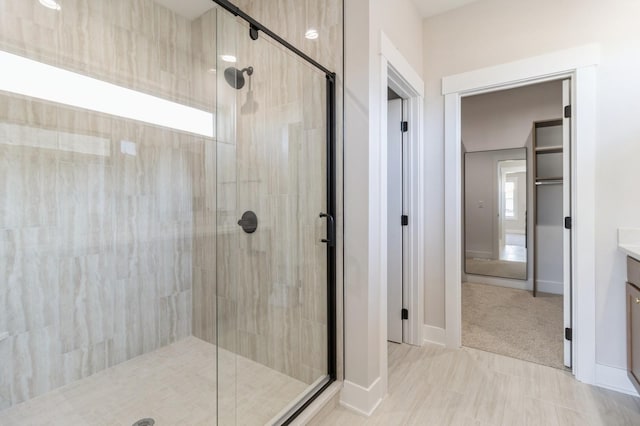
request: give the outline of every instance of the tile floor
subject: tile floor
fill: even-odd
[[[431,345],[421,348],[404,345],[389,344],[389,394],[372,417],[368,418],[339,407],[314,423],[326,425],[578,425],[640,425],[640,399],[579,383],[568,373],[552,368],[469,348],[450,350]],[[192,337],[49,393],[0,413],[0,425],[91,425],[128,426],[138,419],[152,416],[158,425],[214,425],[216,415],[215,346]],[[220,363],[227,366],[220,377],[221,389],[227,389],[221,396],[221,424],[256,425],[266,423],[291,401],[307,389],[306,385],[254,362],[221,350]]]
[[[313,424],[354,426],[365,425],[559,425],[640,425],[640,399],[580,383],[564,371],[470,348],[451,350],[431,345],[422,348],[405,345],[389,344],[389,393],[371,418],[359,415],[340,406]]]
[[[128,426],[143,418],[153,418],[158,426],[169,426],[216,425],[216,381],[215,346],[193,337],[181,341],[123,363],[84,379],[0,412],[0,426],[22,425],[99,426]],[[306,384],[240,356],[221,350],[219,361],[221,369],[220,382],[220,424],[237,425],[263,425],[308,389]]]

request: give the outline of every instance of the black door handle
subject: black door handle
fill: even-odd
[[[323,243],[327,243],[329,247],[335,247],[335,220],[332,215],[320,212],[319,218],[328,218],[328,234],[326,239],[319,240]]]

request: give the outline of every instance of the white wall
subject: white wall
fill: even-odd
[[[423,67],[423,42],[422,37],[423,29],[422,20],[418,10],[411,0],[371,0],[371,23],[372,35],[376,41],[381,29],[383,31],[415,71],[421,74]],[[347,3],[352,0],[344,0]]]
[[[530,140],[534,121],[553,119],[560,119],[562,115],[562,85],[560,81],[546,83],[462,98],[461,110],[462,118],[462,137],[467,151],[480,151],[524,147]]]
[[[381,353],[382,330],[380,320],[381,283],[383,278],[380,265],[381,239],[380,189],[383,184],[380,173],[380,138],[379,129],[381,102],[386,102],[386,93],[383,97],[379,88],[383,86],[380,59],[381,30],[412,65],[417,73],[421,74],[423,52],[422,21],[414,4],[409,0],[349,0],[345,3],[345,186],[344,191],[345,219],[345,388],[341,400],[361,411],[368,412],[379,400],[375,394],[378,388],[386,393],[386,353]]]
[[[426,259],[425,318],[428,325],[444,327],[444,278],[442,252],[444,247],[443,232],[444,216],[443,195],[444,157],[442,77],[590,43],[601,43],[601,60],[598,69],[598,121],[595,198],[598,209],[595,213],[596,223],[596,348],[597,363],[622,368],[626,365],[624,287],[625,274],[624,256],[618,252],[616,244],[616,229],[623,226],[640,227],[640,200],[636,186],[640,179],[640,169],[636,164],[640,155],[640,124],[638,103],[640,88],[636,78],[640,73],[640,33],[637,22],[640,11],[640,2],[636,0],[541,0],[534,2],[515,2],[511,0],[484,0],[424,21],[424,72],[426,99],[425,143],[428,150],[425,167],[429,171],[427,197],[427,254]]]

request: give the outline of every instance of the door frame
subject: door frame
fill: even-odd
[[[402,98],[406,106],[405,118],[410,123],[406,135],[406,152],[404,191],[406,198],[403,202],[405,214],[409,216],[409,222],[403,242],[403,306],[409,310],[409,318],[403,327],[403,343],[421,346],[423,342],[422,334],[424,319],[424,267],[424,217],[423,213],[424,187],[423,134],[424,84],[418,73],[414,70],[385,34],[381,31],[381,43],[380,66],[381,75],[379,91],[380,97],[380,117],[379,127],[381,148],[381,156],[379,166],[381,182],[387,182],[387,91],[389,87]],[[381,215],[380,274],[381,278],[380,299],[380,338],[381,368],[386,371],[381,376],[386,378],[387,360],[387,226],[387,191],[386,184],[381,187],[380,208]]]
[[[572,318],[573,328],[573,373],[578,380],[588,383],[595,383],[596,358],[595,345],[595,205],[596,100],[597,90],[596,70],[600,55],[600,48],[595,43],[491,67],[445,77],[442,81],[442,93],[444,97],[445,139],[445,314],[447,347],[456,348],[461,347],[462,215],[461,111],[461,97],[567,78],[571,78],[571,97],[574,114],[571,125],[571,182],[574,229],[571,238],[574,249],[571,270],[573,278]]]

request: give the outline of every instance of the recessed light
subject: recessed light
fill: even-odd
[[[59,10],[61,10],[61,7],[59,3],[55,0],[39,0],[39,3],[44,6],[50,9],[58,11]]]
[[[305,38],[309,39],[310,40],[314,40],[318,38],[319,36],[319,34],[317,30],[315,29],[308,29],[305,34]]]
[[[237,62],[237,58],[235,56],[231,55],[221,55],[221,59],[226,62],[232,63],[236,63]]]

